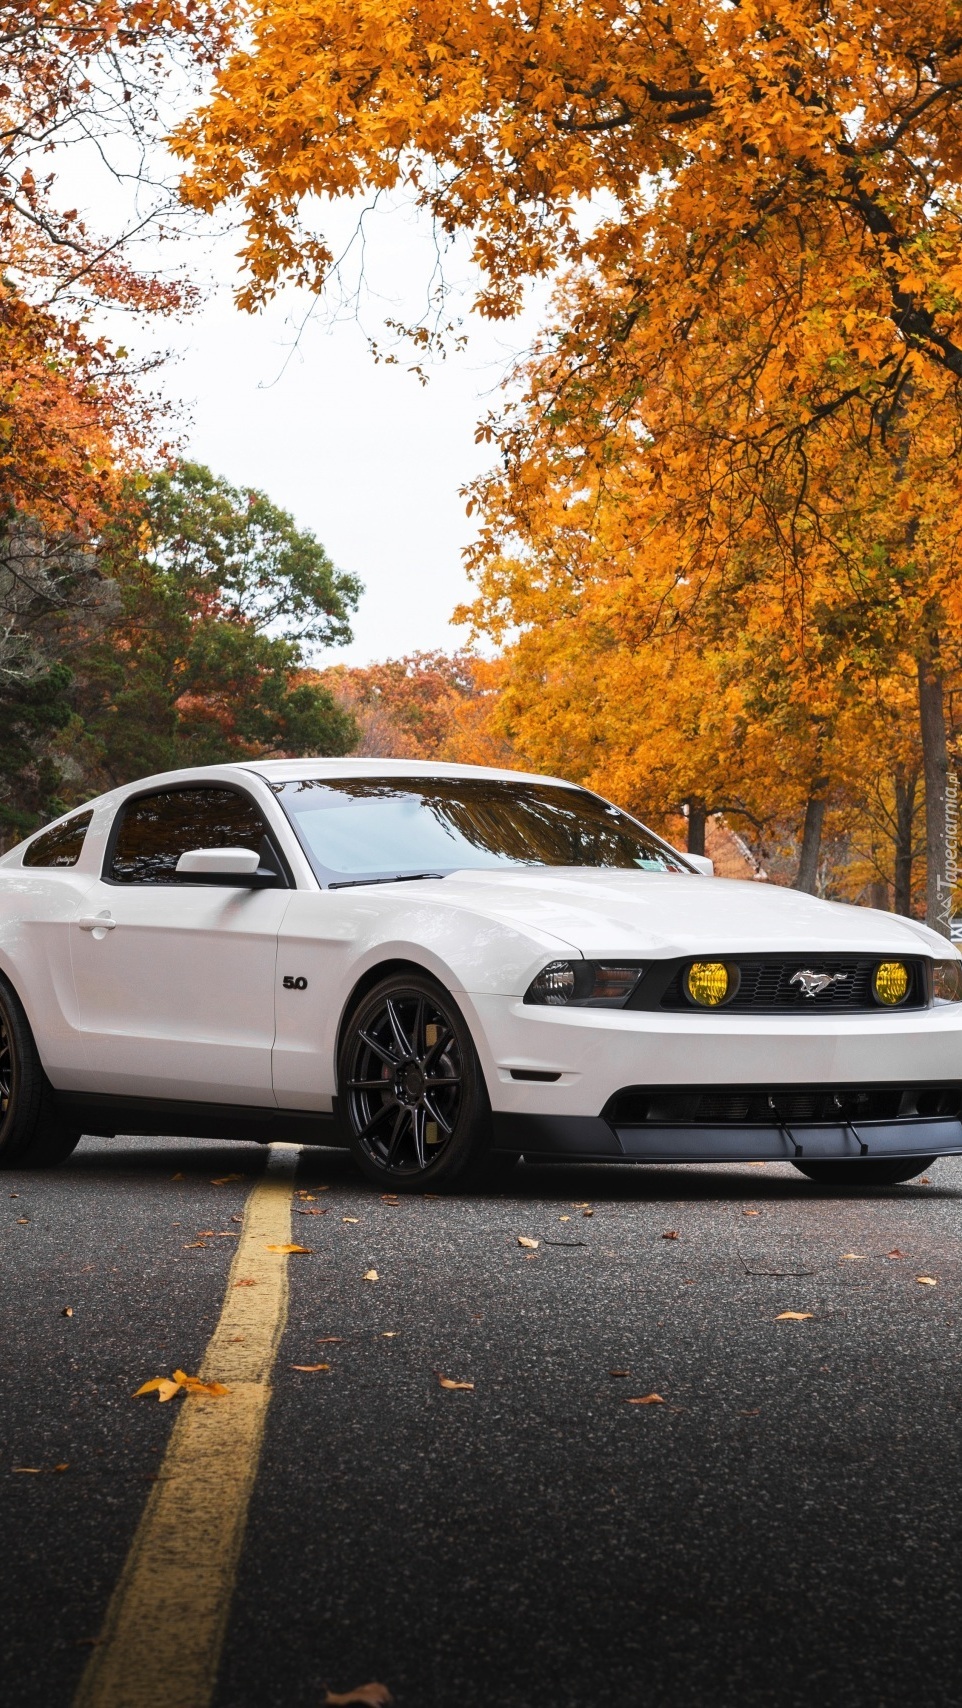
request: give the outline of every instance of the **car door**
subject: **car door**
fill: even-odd
[[[273,1107],[271,1060],[275,1021],[274,994],[278,931],[291,896],[284,866],[256,804],[238,788],[214,783],[174,786],[129,797],[121,806],[107,846],[103,875],[87,894],[71,939],[71,954],[86,1061],[85,1089],[109,1094]],[[181,853],[210,847],[253,847],[278,875],[277,887],[255,889],[177,878],[174,871]]]

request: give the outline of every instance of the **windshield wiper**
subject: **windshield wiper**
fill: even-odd
[[[434,871],[418,871],[420,872],[401,873],[384,877],[362,878],[332,882],[327,886],[331,890],[353,887],[427,879],[440,879],[446,876],[446,873]]]

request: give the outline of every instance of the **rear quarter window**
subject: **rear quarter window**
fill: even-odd
[[[93,816],[92,810],[81,813],[41,834],[30,842],[22,858],[23,867],[62,868],[75,866],[81,853],[88,828]]]

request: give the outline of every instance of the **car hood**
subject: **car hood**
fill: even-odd
[[[454,872],[436,884],[438,898],[514,928],[554,937],[590,958],[617,955],[668,957],[689,954],[757,953],[782,949],[800,953],[879,952],[903,955],[952,952],[946,940],[924,926],[895,914],[822,900],[797,891],[757,882],[619,870],[541,868]]]

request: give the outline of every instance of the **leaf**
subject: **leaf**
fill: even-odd
[[[330,1336],[317,1337],[317,1344],[345,1344],[344,1337]]]
[[[198,1378],[187,1375],[184,1371],[178,1369],[173,1372],[175,1382],[187,1392],[204,1394],[211,1397],[223,1397],[231,1391],[228,1387],[215,1381],[205,1382]]]
[[[354,1225],[358,1225],[360,1220],[358,1217],[346,1216],[342,1216],[342,1222]]]
[[[182,1246],[182,1249],[208,1249],[208,1242],[203,1240],[186,1243]]]
[[[234,1287],[251,1287],[255,1286],[259,1283],[256,1278],[243,1278],[234,1283]]]
[[[520,1247],[531,1250],[538,1249],[540,1241],[526,1236],[518,1236],[517,1242]]]
[[[386,1686],[376,1682],[357,1687],[345,1693],[326,1692],[324,1700],[324,1708],[347,1708],[353,1704],[362,1705],[362,1708],[389,1708],[394,1700]]]
[[[136,1391],[132,1397],[138,1397],[156,1391],[161,1404],[170,1400],[181,1390],[179,1383],[168,1378],[155,1378],[145,1383]]]
[[[623,1378],[628,1376],[630,1372],[626,1369],[611,1369],[609,1372],[609,1376],[613,1378]]]
[[[313,1254],[312,1248],[308,1248],[296,1243],[270,1244],[265,1245],[268,1251],[283,1254]]]
[[[679,1240],[679,1234],[677,1230],[666,1230],[661,1237],[665,1240]]]
[[[790,1321],[800,1321],[809,1320],[813,1317],[814,1313],[790,1311],[785,1311],[777,1316],[774,1320],[779,1321],[787,1320]]]
[[[380,1337],[385,1338],[394,1338],[398,1337],[399,1331],[382,1331]]]
[[[937,1286],[937,1279],[929,1276],[920,1275],[915,1278],[917,1283],[928,1286]]]
[[[637,1397],[629,1397],[623,1402],[632,1405],[659,1405],[667,1403],[660,1394],[654,1392],[645,1396]]]
[[[379,1282],[379,1276],[377,1270],[371,1267],[364,1275],[362,1279],[367,1282]]]
[[[42,1467],[29,1467],[15,1466],[10,1468],[14,1474],[42,1474]]]
[[[582,1214],[584,1218],[588,1218],[593,1217],[594,1213],[595,1213],[593,1209],[590,1208],[582,1210]]]
[[[291,1368],[298,1371],[307,1372],[329,1371],[331,1367],[328,1363],[319,1363],[315,1364],[293,1364]]]
[[[218,1186],[222,1186],[233,1182],[245,1180],[245,1175],[241,1173],[229,1173],[222,1177],[218,1177],[211,1180],[211,1184]]]
[[[866,1254],[859,1254],[848,1252],[841,1255],[839,1261],[863,1261],[867,1260]]]
[[[456,1380],[448,1378],[439,1374],[439,1384],[443,1389],[450,1390],[457,1390],[474,1391],[474,1382]]]
[[[61,1314],[65,1317],[71,1318],[74,1314],[73,1307],[68,1306],[63,1308]]]
[[[750,1217],[754,1217],[759,1216],[761,1212],[756,1209],[743,1209],[742,1212],[743,1216]]]
[[[897,1248],[893,1248],[887,1255],[889,1259],[894,1260],[903,1259],[906,1254]]]

